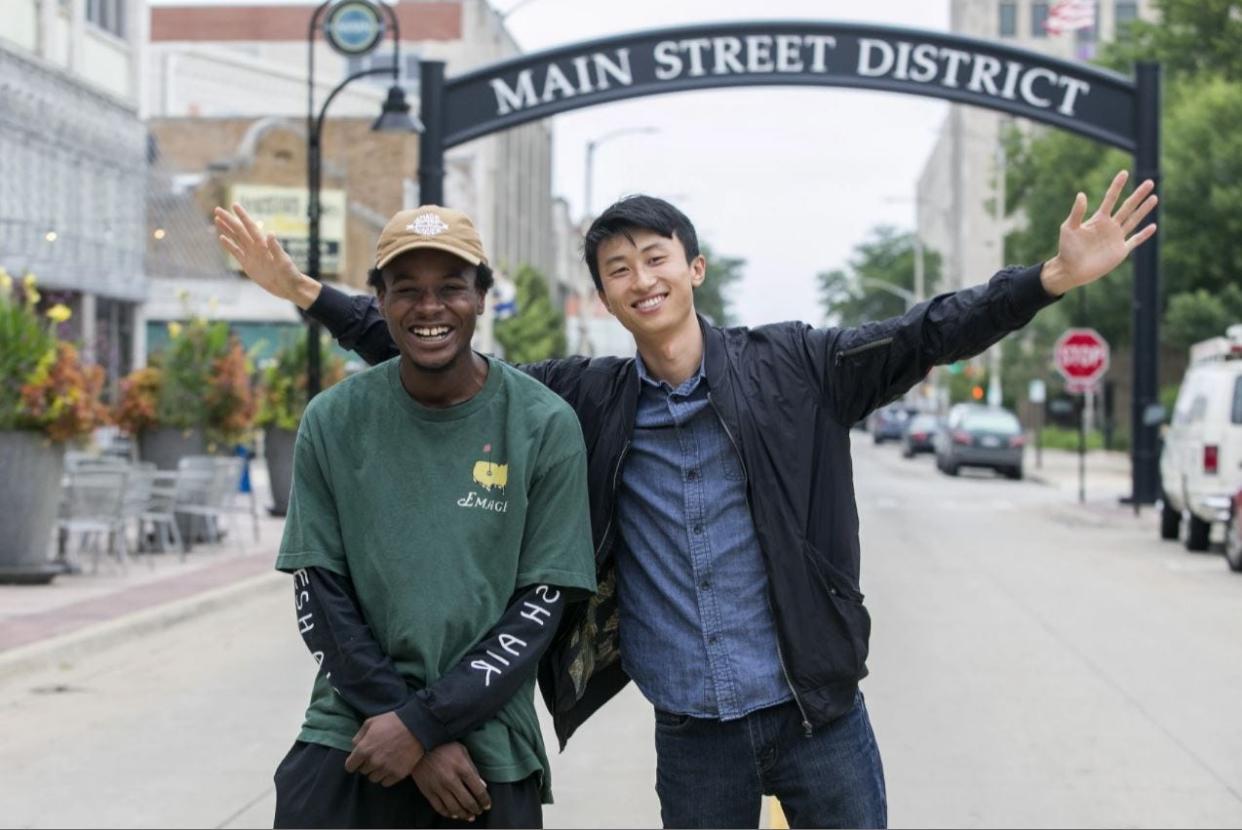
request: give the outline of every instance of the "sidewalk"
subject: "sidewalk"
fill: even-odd
[[[1095,450],[1085,453],[1085,478],[1088,501],[1096,501],[1107,496],[1115,502],[1116,498],[1131,493],[1131,467],[1129,454],[1117,451]],[[1077,496],[1079,484],[1079,457],[1077,451],[1042,449],[1037,467],[1035,449],[1028,445],[1024,458],[1024,470],[1027,478]]]
[[[175,552],[132,556],[123,570],[113,558],[100,557],[98,573],[92,573],[90,556],[84,557],[82,573],[60,575],[45,585],[0,585],[0,675],[6,676],[67,661],[151,630],[164,628],[252,591],[276,590],[283,578],[272,569],[283,529],[284,519],[268,517],[266,509],[270,502],[266,470],[261,460],[251,464],[251,478],[259,510],[259,541],[255,541],[250,516],[239,516],[236,527],[220,544],[196,544],[183,561]]]
[[[1073,451],[1043,449],[1040,467],[1036,467],[1034,449],[1028,446],[1024,460],[1025,475],[1028,479],[1058,491],[1061,500],[1052,509],[1058,520],[1081,526],[1114,529],[1131,526],[1136,522],[1151,521],[1153,506],[1144,506],[1136,513],[1133,505],[1122,501],[1132,494],[1131,466],[1129,455],[1123,452],[1098,450],[1085,453],[1085,500],[1079,501],[1079,456]]]

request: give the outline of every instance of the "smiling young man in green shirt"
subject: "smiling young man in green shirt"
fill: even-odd
[[[541,822],[541,802],[551,801],[549,767],[532,701],[538,658],[550,644],[567,602],[592,595],[595,583],[586,487],[585,448],[576,415],[560,398],[528,376],[471,350],[471,339],[492,277],[471,220],[460,212],[427,206],[395,215],[381,234],[372,282],[399,355],[336,385],[310,402],[298,431],[290,507],[276,567],[294,575],[299,629],[320,666],[301,733],[277,772],[276,826],[439,826],[447,818],[474,821],[481,827],[529,827]]]

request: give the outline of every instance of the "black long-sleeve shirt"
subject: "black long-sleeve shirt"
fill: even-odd
[[[364,620],[351,580],[325,569],[312,567],[294,573],[295,605],[301,636],[335,691],[366,718],[393,710],[426,750],[458,738],[492,717],[535,672],[538,662],[554,638],[566,601],[565,591],[550,585],[527,586],[516,592],[498,623],[452,668],[425,689],[412,688],[380,646]]]
[[[319,295],[307,312],[310,317],[321,322],[343,348],[354,351],[370,365],[375,365],[397,355],[398,351],[384,321],[379,312],[375,297],[364,294],[351,296],[324,284]]]

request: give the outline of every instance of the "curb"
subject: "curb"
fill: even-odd
[[[1056,487],[1055,483],[1050,480],[1040,473],[1036,473],[1032,472],[1028,469],[1024,469],[1024,478],[1029,481],[1043,486]]]
[[[69,633],[21,646],[0,654],[0,686],[22,674],[27,674],[99,653],[134,637],[164,629],[199,616],[228,603],[260,594],[279,585],[287,586],[287,575],[273,571],[244,579],[229,585],[210,589],[197,594],[137,611]]]

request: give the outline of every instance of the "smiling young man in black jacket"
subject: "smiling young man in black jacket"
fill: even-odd
[[[636,196],[614,204],[594,222],[586,235],[585,260],[603,302],[636,339],[638,357],[551,360],[521,368],[564,397],[578,415],[587,445],[591,516],[599,589],[594,599],[568,614],[540,667],[540,684],[561,742],[632,678],[657,709],[657,783],[665,826],[755,827],[763,792],[778,795],[793,826],[883,826],[887,819],[882,766],[858,684],[865,675],[870,623],[859,587],[859,540],[849,441],[849,428],[872,410],[900,396],[936,365],[975,355],[1024,325],[1066,291],[1101,278],[1155,231],[1154,224],[1133,233],[1156,202],[1146,181],[1118,208],[1126,174],[1118,173],[1095,214],[1085,220],[1087,199],[1080,193],[1061,229],[1058,254],[1040,266],[1005,268],[984,285],[935,297],[897,318],[852,328],[815,328],[798,322],[724,330],[695,316],[692,292],[707,276],[693,227],[681,212],[662,200]],[[241,261],[252,278],[270,292],[295,302],[371,363],[391,357],[394,348],[370,298],[350,298],[305,278],[270,237]],[[220,210],[216,224],[227,238],[238,220]]]

